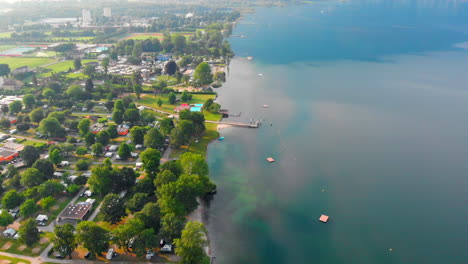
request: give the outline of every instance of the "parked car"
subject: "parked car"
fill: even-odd
[[[166,244],[161,248],[160,252],[163,253],[171,253],[172,251],[172,245],[170,244]]]
[[[150,249],[147,251],[146,258],[148,260],[150,260],[155,254],[154,250]]]
[[[58,259],[64,259],[65,257],[59,253],[57,251],[55,254],[54,252],[54,257]]]

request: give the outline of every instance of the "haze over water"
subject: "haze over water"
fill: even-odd
[[[257,8],[256,13],[246,15],[233,32],[237,35],[244,34],[246,38],[231,37],[233,49],[239,57],[255,56],[254,61],[238,58],[231,63],[228,82],[218,90],[220,103],[234,114],[242,112],[241,116],[230,120],[249,122],[250,118],[264,120],[260,129],[228,128],[221,131],[224,141],[210,144],[208,158],[212,177],[218,186],[218,193],[211,204],[208,219],[208,226],[217,264],[344,263],[468,263],[468,44],[468,12],[468,4],[460,1],[325,1],[299,6]],[[317,221],[322,213],[332,218],[326,225]],[[278,160],[269,165],[264,159],[271,156]]]

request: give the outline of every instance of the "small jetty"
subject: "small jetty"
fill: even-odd
[[[275,159],[271,157],[266,158],[267,161],[271,163],[276,161],[275,160]]]
[[[320,222],[327,223],[329,219],[329,216],[325,215],[321,215],[319,219]]]
[[[209,123],[213,123],[222,125],[226,125],[238,127],[251,128],[259,128],[261,124],[259,121],[252,121],[248,124],[246,123],[234,122],[216,121],[207,120],[204,122]]]

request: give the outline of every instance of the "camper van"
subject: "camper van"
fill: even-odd
[[[110,248],[107,253],[106,258],[106,259],[111,260],[115,255],[116,254],[113,248]]]

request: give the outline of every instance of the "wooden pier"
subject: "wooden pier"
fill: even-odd
[[[233,126],[237,127],[252,128],[256,128],[260,127],[260,122],[258,121],[250,123],[232,122],[216,121],[212,121],[206,120],[205,122],[209,123],[213,123],[217,124]]]

